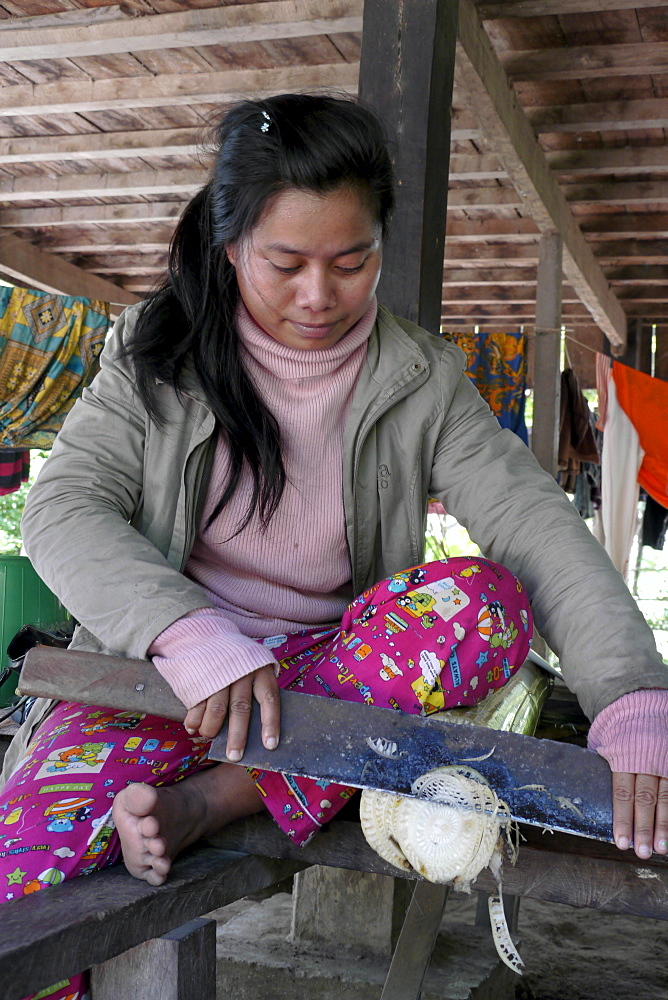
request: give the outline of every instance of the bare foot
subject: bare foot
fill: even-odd
[[[174,859],[181,851],[204,836],[212,834],[234,819],[249,815],[262,809],[262,801],[245,769],[232,764],[222,764],[183,780],[175,785],[156,788],[145,783],[134,783],[122,790],[114,799],[112,814],[121,842],[124,864],[132,875],[153,885],[160,885],[165,881]]]
[[[198,796],[189,794],[186,781],[178,785],[155,788],[147,784],[139,783],[131,784],[116,796],[113,806],[113,817],[120,837],[124,862],[129,872],[137,878],[144,879],[152,885],[160,885],[165,881],[174,857],[198,837],[196,829],[206,810],[206,803]],[[187,800],[191,799],[194,812],[185,808]]]

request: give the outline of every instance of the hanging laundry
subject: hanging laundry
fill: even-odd
[[[615,382],[609,365],[597,365],[597,390],[606,396],[604,435],[601,465],[601,491],[602,497],[601,516],[602,536],[597,535],[604,545],[614,564],[626,579],[628,571],[628,562],[636,527],[639,492],[638,474],[645,455],[635,427],[618,402]]]
[[[28,481],[30,468],[30,450],[0,450],[0,496],[9,494],[18,491],[22,484]]]
[[[100,301],[3,286],[0,290],[0,449],[50,448],[67,414],[85,386],[91,382],[99,367],[99,357],[109,325],[109,305]]]
[[[648,495],[646,499],[646,503],[643,518],[641,540],[642,546],[652,547],[656,550],[662,550],[664,546],[668,527],[668,510]]]
[[[563,489],[570,493],[575,492],[577,478],[583,462],[598,464],[600,460],[591,423],[591,412],[573,369],[568,368],[563,371],[561,377],[560,412],[560,423],[558,449],[558,480]]]
[[[615,385],[618,402],[636,429],[645,456],[638,474],[638,481],[648,494],[664,507],[668,507],[668,450],[666,445],[668,422],[668,382],[653,377],[615,361],[612,366],[612,375]]]
[[[513,431],[527,444],[528,436],[525,420],[526,362],[526,337],[522,333],[443,332],[444,337],[459,346],[465,353],[467,360],[466,372],[490,407],[502,426]]]

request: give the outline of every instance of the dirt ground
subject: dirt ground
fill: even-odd
[[[646,918],[617,915],[523,898],[520,908],[519,930],[521,937],[520,952],[527,970],[517,984],[516,1000],[668,1000],[668,922]]]

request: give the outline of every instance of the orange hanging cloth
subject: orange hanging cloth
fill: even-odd
[[[641,446],[645,454],[638,476],[638,483],[659,503],[668,509],[668,382],[656,378],[617,362],[613,362],[612,370],[618,401],[637,431]]]

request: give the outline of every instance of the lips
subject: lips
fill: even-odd
[[[322,325],[309,325],[300,323],[297,321],[290,321],[295,330],[302,336],[317,339],[325,339],[332,334],[335,329],[337,324],[333,323]]]

